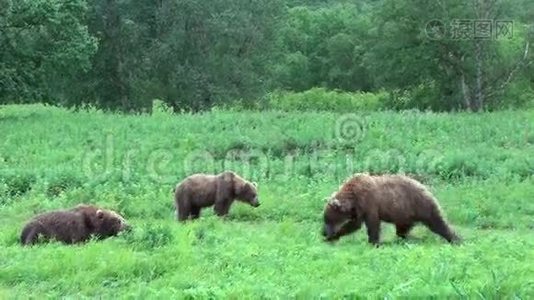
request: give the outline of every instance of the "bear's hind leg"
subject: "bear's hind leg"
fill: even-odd
[[[414,224],[412,223],[404,223],[400,224],[396,224],[396,235],[401,238],[404,239],[406,239],[411,229],[413,228]]]
[[[38,231],[37,227],[33,226],[35,227],[25,227],[21,235],[20,240],[21,244],[26,245],[32,245],[36,243],[38,238]]]
[[[437,214],[434,214],[433,217],[423,222],[430,230],[437,234],[441,236],[445,239],[450,243],[454,242],[455,241],[459,239],[456,235],[450,228],[441,215]]]
[[[40,224],[35,224],[35,223],[31,225],[28,225],[24,228],[20,238],[21,240],[21,244],[26,245],[33,245],[39,242],[40,240],[45,241],[49,240],[51,234],[50,233],[47,229]]]

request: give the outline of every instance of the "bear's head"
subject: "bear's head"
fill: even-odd
[[[74,211],[83,214],[85,218],[86,224],[95,235],[101,239],[117,235],[119,232],[131,230],[131,227],[122,216],[115,212],[111,210],[102,209],[91,205],[82,204],[74,208]]]
[[[260,206],[257,189],[257,184],[254,182],[250,182],[237,178],[234,181],[234,191],[235,195],[238,200],[249,204],[254,207]]]
[[[115,212],[111,210],[98,209],[96,212],[96,220],[95,233],[100,237],[104,238],[116,235],[120,232],[125,231],[130,231],[131,227],[122,216]]]
[[[357,217],[351,204],[351,202],[343,199],[338,199],[335,194],[331,196],[325,207],[323,216],[324,220],[324,224],[322,234],[328,242],[335,239],[336,235],[341,227],[347,222],[356,218]]]

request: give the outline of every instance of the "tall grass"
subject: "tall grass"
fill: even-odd
[[[0,250],[0,298],[50,297],[190,298],[334,298],[359,296],[382,297],[464,296],[490,298],[528,297],[534,295],[533,265],[534,193],[534,111],[508,111],[478,114],[454,114],[377,112],[361,114],[326,113],[242,112],[213,111],[200,114],[172,115],[162,110],[152,115],[133,116],[106,114],[96,110],[73,112],[51,107],[33,106],[5,106],[0,108]],[[438,197],[448,219],[465,239],[464,245],[450,246],[423,227],[417,227],[409,241],[398,241],[390,225],[383,225],[383,247],[375,249],[367,245],[365,229],[332,245],[323,243],[319,234],[324,200],[350,174],[361,171],[407,173],[415,175],[428,184]],[[17,243],[20,230],[26,220],[36,213],[82,203],[89,202],[117,210],[126,216],[135,227],[131,233],[107,240],[69,247],[54,243],[24,249]],[[194,172],[216,172],[231,169],[258,183],[262,206],[256,209],[235,203],[227,220],[220,220],[207,209],[199,220],[185,225],[175,222],[171,189],[180,179]]]

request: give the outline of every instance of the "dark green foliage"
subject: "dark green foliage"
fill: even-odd
[[[534,158],[532,154],[534,126],[534,111],[504,111],[479,113],[377,112],[348,114],[362,123],[362,133],[346,139],[336,131],[336,123],[347,114],[327,112],[241,112],[213,111],[194,114],[169,115],[161,105],[154,115],[128,116],[120,114],[104,114],[96,110],[75,112],[39,105],[7,105],[0,112],[0,124],[3,142],[0,148],[0,299],[82,298],[181,299],[186,297],[228,299],[317,298],[336,299],[344,297],[389,298],[453,298],[461,293],[471,298],[527,298],[534,293],[530,274],[534,274],[534,241],[532,234],[534,215]],[[446,217],[466,241],[461,245],[450,246],[423,226],[417,226],[408,240],[397,239],[392,225],[383,224],[383,246],[378,249],[368,246],[365,229],[334,244],[324,243],[321,238],[322,211],[327,197],[354,171],[411,173],[421,177],[438,199]],[[176,183],[193,172],[186,164],[197,151],[217,152],[212,165],[199,158],[198,171],[209,172],[220,171],[226,162],[226,153],[235,149],[265,154],[266,163],[254,161],[249,171],[245,160],[232,165],[244,176],[258,182],[261,205],[257,209],[236,201],[226,219],[215,216],[212,209],[204,210],[200,219],[184,224],[175,221],[172,190]],[[22,226],[37,213],[71,207],[80,203],[92,203],[115,210],[125,216],[133,229],[116,237],[70,246],[52,242],[31,247],[21,247],[19,237]],[[58,187],[58,195],[50,197],[50,186]],[[12,195],[7,190],[17,186],[17,191],[30,190]]]
[[[135,247],[144,250],[158,248],[165,246],[173,242],[173,233],[170,227],[166,225],[145,224],[144,226],[139,226],[135,227],[132,231],[124,234],[125,240],[130,244],[135,245]]]
[[[288,1],[206,0],[118,1],[114,0],[24,1],[2,0],[0,4],[0,103],[48,102],[53,104],[80,107],[89,105],[104,109],[131,112],[151,112],[153,99],[159,99],[174,111],[202,111],[217,107],[244,109],[267,109],[274,103],[275,108],[285,110],[305,109],[338,111],[384,109],[430,109],[436,111],[497,109],[534,106],[533,53],[526,45],[533,44],[532,3],[528,1],[470,1],[448,0],[439,2],[382,0],[378,1],[333,0],[325,1]],[[459,19],[483,19],[513,21],[513,36],[495,39],[497,29],[493,23],[493,39],[453,39],[453,21]],[[445,36],[432,36],[426,25],[435,19],[445,26]],[[365,98],[355,102],[339,99],[348,92],[354,93],[347,98]],[[389,95],[384,99],[371,99],[375,95]]]
[[[301,6],[290,9],[284,26],[278,36],[282,54],[275,66],[275,79],[282,89],[302,91],[316,87],[322,87],[347,91],[369,91],[372,87],[372,79],[363,59],[366,51],[366,45],[372,25],[369,18],[372,5],[363,5],[343,4],[334,4],[316,7]]]
[[[23,172],[16,172],[4,171],[0,173],[0,184],[5,185],[5,193],[10,197],[20,196],[30,191],[32,187],[36,180],[36,176],[34,174]]]
[[[290,111],[325,111],[342,112],[365,111],[374,111],[389,108],[386,103],[388,96],[386,92],[368,93],[361,92],[359,93],[352,93],[337,91],[329,91],[323,88],[314,88],[306,91],[294,93],[288,92],[276,91],[268,94],[266,98],[270,108],[277,110]]]
[[[250,100],[260,96],[270,80],[265,80],[274,50],[274,34],[284,9],[282,1],[254,2],[240,0],[224,1],[217,0],[205,1],[161,1],[157,3],[150,1],[102,1],[93,1],[89,14],[89,29],[99,40],[99,49],[93,60],[93,67],[87,75],[81,77],[78,87],[70,94],[71,103],[77,105],[91,103],[103,108],[130,111],[150,110],[153,98],[161,99],[176,111],[185,110],[199,111],[240,99]]]
[[[69,189],[80,187],[82,184],[82,179],[73,174],[62,174],[51,177],[51,178],[47,188],[47,195],[51,197],[55,197],[59,195]]]
[[[96,50],[96,40],[88,33],[85,21],[85,13],[87,9],[87,3],[83,0],[1,0],[0,5],[0,103],[13,102],[24,103],[42,101],[49,101],[57,103],[59,96],[67,90],[73,82],[71,77],[90,68],[90,58]]]
[[[468,109],[474,111],[512,105],[503,99],[503,93],[510,88],[509,83],[516,80],[532,60],[532,55],[524,57],[525,46],[532,42],[532,37],[528,32],[532,26],[532,21],[518,21],[517,16],[527,7],[532,10],[532,2],[520,8],[509,1],[473,1],[469,2],[454,0],[442,2],[414,1],[408,2],[391,0],[385,0],[381,9],[374,12],[373,19],[377,28],[371,38],[371,43],[365,56],[376,85],[393,91],[395,108],[412,108],[442,110]],[[454,25],[457,20],[468,20],[467,24],[475,27],[475,20],[489,19],[493,21],[513,21],[513,36],[509,35],[505,38],[497,38],[497,29],[495,23],[492,24],[492,36],[486,39],[477,39],[475,28],[471,31],[467,30],[467,37],[459,37],[458,25]],[[437,20],[443,24],[444,34],[438,36],[430,34],[428,26],[431,20]],[[533,89],[531,84],[526,91]]]

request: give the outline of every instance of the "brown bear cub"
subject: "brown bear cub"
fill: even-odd
[[[434,197],[425,186],[413,179],[402,175],[387,175],[375,176],[367,174],[357,174],[345,182],[338,191],[333,194],[325,207],[323,235],[327,241],[333,241],[338,239],[342,236],[357,231],[365,223],[368,235],[368,241],[375,245],[379,245],[380,225],[381,221],[395,224],[397,237],[406,238],[409,232],[416,223],[422,223],[435,233],[441,236],[451,243],[460,241],[459,237],[452,231],[442,215],[439,205]]]
[[[44,213],[36,216],[27,223],[23,229],[20,239],[23,245],[29,245],[34,244],[41,240],[45,241],[52,240],[56,240],[67,244],[71,244],[85,242],[93,236],[102,239],[116,235],[120,232],[129,230],[130,226],[126,223],[125,219],[114,211],[102,209],[95,206],[82,204],[67,210],[60,210]]]
[[[226,171],[216,175],[200,174],[195,174],[190,176],[178,183],[175,189],[175,202],[177,217],[179,221],[184,221],[191,217],[191,219],[199,218],[201,209],[207,207],[214,205],[214,211],[219,216],[225,216],[228,214],[230,207],[234,200],[238,200],[249,204],[254,207],[261,206],[258,197],[256,184],[245,180],[233,172]]]

